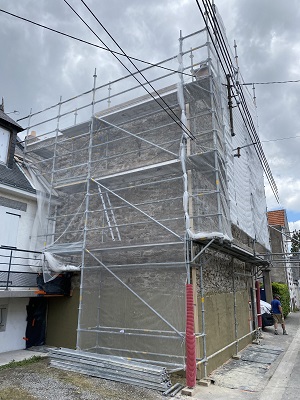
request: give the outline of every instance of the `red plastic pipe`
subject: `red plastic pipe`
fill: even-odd
[[[186,284],[186,386],[190,388],[195,387],[196,383],[196,344],[194,328],[194,307],[193,288],[192,284]]]
[[[258,327],[262,327],[262,318],[261,314],[260,299],[260,281],[257,280],[255,283],[256,291],[256,303],[258,319]]]

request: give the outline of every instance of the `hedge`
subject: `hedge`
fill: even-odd
[[[274,282],[273,284],[272,282],[272,287],[273,297],[276,293],[277,294],[280,296],[280,301],[282,306],[284,317],[286,317],[290,312],[290,296],[288,287],[286,284]]]

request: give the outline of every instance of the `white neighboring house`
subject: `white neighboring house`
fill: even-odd
[[[27,346],[24,339],[26,328],[27,308],[30,298],[37,296],[36,275],[30,268],[30,259],[34,258],[34,253],[27,252],[30,247],[30,234],[36,213],[36,193],[26,176],[20,161],[15,154],[17,139],[17,134],[24,129],[4,112],[3,100],[0,109],[0,228],[0,353],[14,350],[23,349]]]

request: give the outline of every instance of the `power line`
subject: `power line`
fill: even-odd
[[[241,103],[246,116],[247,123],[246,124],[245,120],[242,114],[241,114],[246,126],[246,128],[248,123],[250,130],[247,128],[248,132],[253,142],[256,141],[258,145],[254,147],[259,158],[264,171],[269,182],[270,186],[277,201],[279,203],[278,189],[270,168],[265,155],[258,135],[257,134],[250,112],[248,109],[245,98],[243,92],[242,88],[240,85],[242,102]]]
[[[217,47],[213,39],[210,31],[209,26],[206,20],[205,15],[198,1],[199,0],[196,0],[197,5],[202,16],[204,22],[206,26],[206,28],[211,39],[211,41],[213,45],[220,63],[222,69],[225,75],[226,75],[226,70],[222,61],[222,59],[219,54]]]
[[[157,96],[166,107],[166,110],[163,106],[158,100],[145,86],[145,84],[140,81],[118,57],[115,53],[111,51],[101,38],[96,33],[84,20],[74,8],[69,4],[67,0],[63,0],[76,15],[87,27],[97,38],[111,53],[119,62],[143,88],[152,98],[166,113],[191,139],[195,139],[195,137],[191,131],[181,122],[176,114],[166,101],[160,95],[153,86],[147,79],[143,73],[139,69],[121,47],[104,26],[92,11],[86,4],[83,0],[81,1],[92,15],[121,51],[122,53],[129,61],[134,67],[138,73],[142,76],[145,81],[152,89]]]
[[[2,9],[0,9],[0,12],[4,13],[13,17],[29,23],[39,27],[50,31],[66,37],[82,43],[91,46],[107,51],[111,52],[123,57],[126,57],[125,55],[119,52],[110,49],[90,42],[71,35],[47,26],[17,15]],[[191,77],[194,75],[184,72],[180,72],[171,68],[166,67],[159,65],[161,63],[152,63],[132,56],[126,56],[134,61],[137,61],[153,67],[156,67],[170,72],[179,73]]]
[[[269,182],[271,188],[277,201],[279,202],[278,190],[268,163],[264,153],[252,119],[252,117],[247,105],[243,92],[242,86],[237,82],[230,76],[233,82],[235,88],[241,99],[242,99],[241,104],[236,103],[240,113],[253,144],[256,142],[257,146],[254,146],[256,152],[264,171]],[[213,21],[215,28],[218,28],[214,32],[219,46],[223,47],[226,54],[227,61],[230,66],[229,71],[231,68],[231,56],[229,52],[227,47],[227,43],[225,40],[217,18],[215,10],[212,6],[208,0],[206,2],[209,9],[210,7],[210,12],[208,12],[208,15],[212,14]],[[202,3],[206,6],[204,2],[206,0],[202,0]],[[219,42],[221,37],[221,43]],[[207,7],[206,10],[207,13]]]
[[[170,117],[176,124],[180,126],[190,138],[195,139],[195,137],[192,133],[184,124],[180,123],[173,118],[156,99],[135,76],[122,62],[117,56],[118,55],[125,57],[134,65],[133,60],[141,62],[153,67],[157,67],[171,72],[178,73],[177,71],[170,68],[164,67],[158,64],[154,64],[134,57],[128,56],[125,52],[121,53],[114,51],[107,46],[105,44],[96,33],[92,30],[72,7],[64,0],[68,5],[88,27],[96,36],[105,47],[100,46],[84,40],[62,32],[44,25],[1,9],[0,8],[0,12],[7,14],[16,18],[32,24],[42,28],[64,36],[80,42],[86,44],[96,47],[103,50],[108,51],[117,58],[118,60],[130,74],[147,92],[159,105]],[[154,91],[160,99],[167,107],[174,116],[179,120],[178,116],[175,113],[148,81],[144,78],[147,83],[152,87]],[[183,72],[179,72],[180,73],[191,77],[193,75]],[[140,70],[135,66],[137,73],[139,73],[143,76]]]
[[[261,140],[262,143],[271,142],[281,141],[286,140],[298,138],[300,138],[300,135],[296,135],[296,136],[287,137],[274,139],[268,140]]]
[[[242,83],[240,84],[246,86],[253,85],[262,85],[279,84],[294,83],[298,83],[300,82],[300,78],[299,80],[293,80],[277,81],[261,82],[246,83]]]
[[[257,134],[253,120],[243,93],[242,86],[233,79],[232,75],[236,72],[232,65],[231,56],[227,47],[227,43],[225,40],[216,15],[215,9],[208,0],[201,0],[205,10],[205,14],[203,12],[198,0],[195,0],[200,11],[219,60],[225,76],[229,75],[229,76],[233,83],[233,85],[230,89],[232,92],[233,86],[241,99],[240,105],[237,101],[237,107],[243,120],[252,142],[257,142],[256,146],[254,146],[256,153],[268,180],[271,188],[277,201],[279,202],[278,190],[268,163],[266,158],[259,138]],[[221,51],[225,65],[226,63],[227,70],[226,71],[220,55],[220,54],[210,31],[210,27],[207,20],[209,21],[214,33],[216,42]],[[234,93],[232,97],[236,98],[237,97]]]

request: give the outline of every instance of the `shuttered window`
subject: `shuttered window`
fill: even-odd
[[[1,127],[0,128],[0,163],[2,163],[6,164],[7,162],[9,145],[10,137],[10,132],[7,130]]]
[[[17,243],[19,223],[21,215],[8,211],[8,209],[0,206],[0,245],[4,246],[17,247]]]

